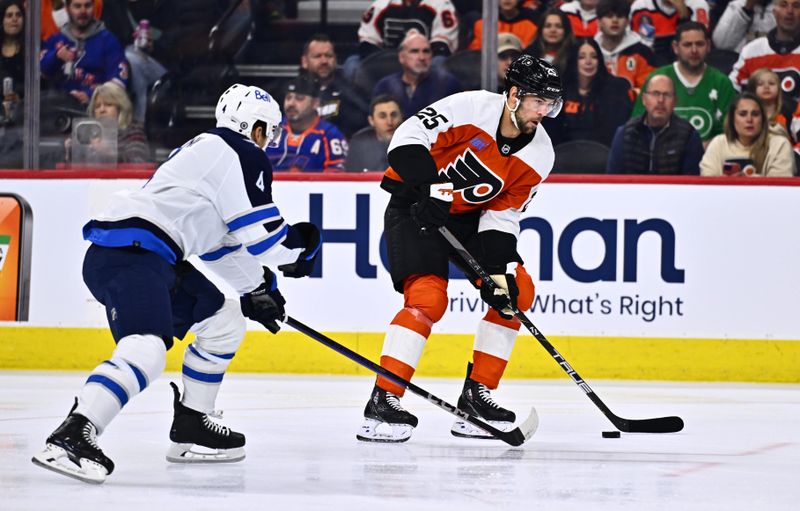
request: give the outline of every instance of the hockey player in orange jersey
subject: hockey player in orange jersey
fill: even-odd
[[[475,255],[501,288],[496,295],[483,288],[480,296],[491,307],[478,325],[472,359],[457,407],[505,429],[515,422],[515,413],[499,406],[489,392],[498,386],[511,353],[520,324],[507,307],[510,299],[522,311],[530,309],[534,296],[534,285],[517,250],[520,217],[553,166],[554,154],[550,138],[540,123],[544,116],[556,117],[562,106],[562,85],[557,70],[546,61],[523,54],[508,66],[503,95],[484,91],[470,91],[452,95],[432,104],[404,122],[396,131],[387,153],[390,165],[380,186],[392,194],[385,215],[385,230],[390,272],[395,290],[404,294],[404,306],[392,320],[385,337],[380,361],[382,366],[410,381],[433,325],[443,317],[447,306],[448,260],[459,263],[458,257],[436,229],[445,225]],[[379,376],[365,409],[365,420],[356,438],[365,441],[400,442],[409,439],[419,420],[401,407],[399,399],[406,389]],[[460,420],[453,425],[452,432],[455,436],[486,438],[486,433]],[[466,274],[477,286],[478,278],[465,269]]]

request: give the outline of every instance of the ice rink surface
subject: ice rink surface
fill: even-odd
[[[0,507],[1,511],[70,509],[159,510],[397,510],[413,511],[462,509],[577,510],[800,510],[800,385],[621,382],[591,381],[591,386],[616,414],[630,419],[679,414],[687,427],[677,435],[624,434],[618,439],[603,439],[600,432],[614,428],[571,380],[507,381],[493,394],[499,402],[525,417],[530,406],[536,407],[542,423],[531,441],[516,449],[498,441],[459,439],[449,434],[453,416],[409,393],[402,402],[421,422],[407,444],[363,444],[354,438],[372,385],[372,378],[227,375],[217,404],[225,410],[224,423],[247,435],[247,458],[241,463],[209,465],[178,465],[165,462],[172,408],[168,380],[179,381],[178,374],[167,374],[131,402],[100,438],[100,445],[117,466],[103,486],[90,485],[35,467],[29,459],[65,416],[86,375],[81,373],[0,372]],[[418,378],[414,382],[455,405],[462,381]]]

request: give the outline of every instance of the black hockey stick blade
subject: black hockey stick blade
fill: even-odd
[[[672,433],[681,431],[684,427],[684,422],[680,417],[674,416],[646,419],[626,419],[615,416],[613,418],[609,417],[614,425],[622,432],[633,433]]]
[[[472,415],[458,408],[390,371],[319,332],[287,315],[284,322],[298,331],[330,348],[354,362],[371,371],[376,373],[393,382],[406,388],[410,391],[442,409],[479,428],[510,445],[519,446],[531,438],[538,427],[538,416],[533,408],[527,419],[518,427],[510,431],[503,431]]]
[[[587,396],[620,431],[627,432],[652,433],[671,433],[681,431],[685,425],[680,417],[673,416],[647,419],[626,419],[618,416],[612,412],[592,389],[549,341],[527,317],[524,313],[509,303],[514,315],[530,332],[552,357],[582,390]],[[482,283],[493,289],[498,286],[488,273],[463,245],[446,227],[442,226],[438,230],[446,240],[476,275],[481,279]]]

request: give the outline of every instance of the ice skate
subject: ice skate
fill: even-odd
[[[471,379],[472,363],[468,363],[467,374],[462,391],[457,404],[458,408],[484,420],[502,431],[507,431],[511,429],[516,419],[515,413],[499,406],[492,398],[489,389],[483,384]],[[451,429],[451,433],[455,436],[470,438],[494,438],[486,432],[467,422],[459,420],[455,422]]]
[[[397,443],[407,441],[410,437],[413,430],[418,425],[418,419],[403,408],[400,404],[398,396],[375,385],[371,397],[365,408],[364,415],[365,419],[356,437],[360,441]]]
[[[93,423],[82,415],[73,412],[77,406],[77,398],[68,416],[62,423],[47,439],[45,449],[31,458],[33,463],[49,470],[92,484],[101,484],[114,469],[114,464],[96,444],[96,429]]]
[[[167,461],[178,463],[203,463],[236,462],[245,458],[244,446],[245,438],[243,434],[234,431],[211,420],[207,414],[193,410],[183,405],[180,401],[180,393],[176,384],[170,383],[174,393],[174,417],[170,432],[170,440],[173,442],[166,456]]]

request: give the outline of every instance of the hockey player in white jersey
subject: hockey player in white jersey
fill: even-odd
[[[319,230],[310,223],[286,224],[272,198],[272,168],[262,148],[280,139],[281,111],[275,100],[260,88],[235,84],[222,94],[216,108],[217,127],[199,135],[174,152],[141,189],[117,194],[105,212],[85,225],[83,237],[92,243],[84,257],[83,278],[95,298],[104,305],[116,347],[111,357],[93,369],[66,419],[47,439],[45,449],[31,459],[37,465],[91,483],[102,483],[115,467],[95,441],[131,398],[142,391],[164,371],[167,350],[190,330],[197,338],[185,348],[182,373],[183,397],[174,383],[174,418],[170,432],[171,445],[166,460],[173,462],[203,462],[236,461],[244,458],[245,436],[210,419],[223,376],[245,333],[245,316],[261,323],[275,334],[285,313],[277,276],[269,267],[276,267],[289,277],[308,276],[321,243]],[[195,254],[241,294],[239,302],[229,300],[201,273],[185,259]]]

